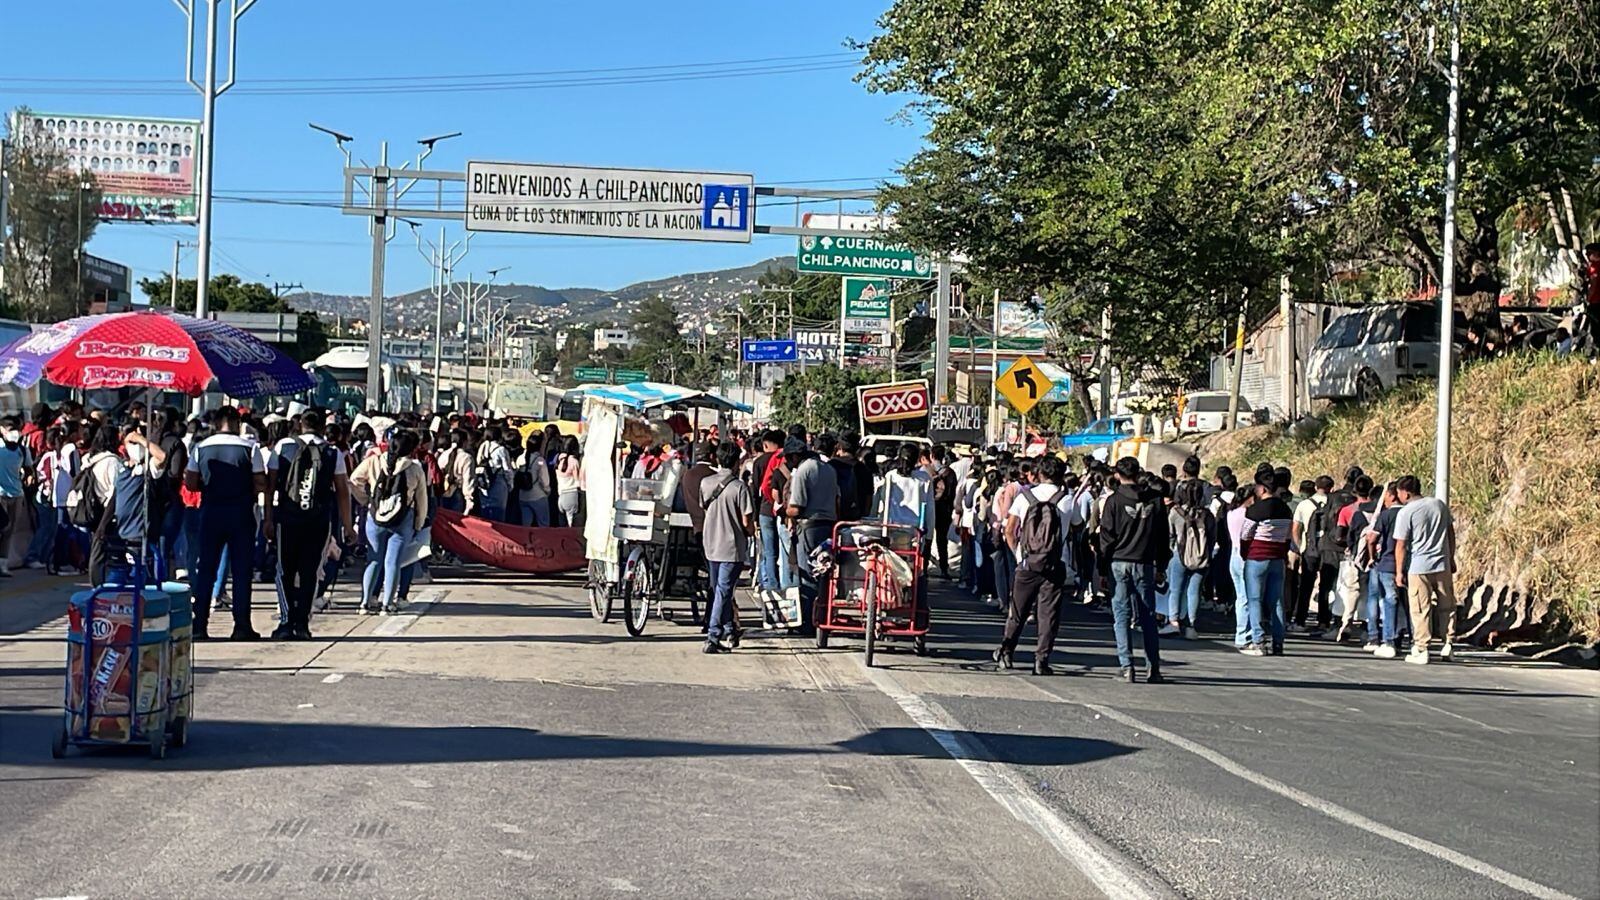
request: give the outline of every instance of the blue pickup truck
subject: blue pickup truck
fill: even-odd
[[[1059,438],[1063,448],[1068,451],[1089,452],[1103,448],[1107,450],[1116,442],[1134,436],[1134,415],[1119,415],[1106,418],[1097,419],[1078,432],[1063,435]]]

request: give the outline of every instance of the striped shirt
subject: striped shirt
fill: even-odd
[[[1244,525],[1240,534],[1241,557],[1247,560],[1275,560],[1286,559],[1290,550],[1293,515],[1286,503],[1276,496],[1263,500],[1258,500],[1246,511]]]

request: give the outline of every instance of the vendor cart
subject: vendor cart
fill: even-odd
[[[151,758],[164,759],[169,739],[171,641],[171,596],[158,588],[137,586],[109,586],[76,593],[69,601],[65,691],[62,721],[50,747],[53,758],[62,759],[68,747],[146,745]],[[187,739],[186,721],[173,736],[175,746]]]
[[[714,413],[719,430],[726,432],[730,413],[751,411],[748,407],[707,392],[661,383],[645,382],[592,388],[585,392],[583,413],[585,490],[588,512],[584,534],[588,568],[586,588],[592,616],[605,623],[620,604],[626,628],[635,636],[642,633],[652,610],[671,619],[662,601],[677,600],[689,603],[691,621],[698,625],[709,605],[699,546],[686,515],[670,511],[677,478],[674,474],[654,479],[633,479],[623,470],[629,444],[623,440],[624,426],[631,420],[636,424],[660,423],[676,414]],[[657,484],[653,489],[632,483]]]
[[[922,586],[923,558],[921,531],[915,527],[869,522],[843,522],[836,524],[832,538],[831,568],[822,587],[816,625],[816,647],[826,649],[833,634],[862,635],[867,666],[871,666],[881,643],[908,640],[918,656],[926,655],[929,618]]]

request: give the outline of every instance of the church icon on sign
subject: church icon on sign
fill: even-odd
[[[750,215],[750,192],[747,185],[723,185],[705,184],[703,198],[702,229],[746,232]]]

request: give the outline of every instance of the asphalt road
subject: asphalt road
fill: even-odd
[[[366,619],[338,609],[317,617],[311,644],[202,645],[192,745],[154,763],[139,751],[76,751],[59,763],[47,753],[61,695],[61,586],[25,577],[0,602],[0,897],[529,897],[533,896],[838,897],[1600,897],[1600,676],[1488,654],[1425,670],[1325,643],[1291,642],[1289,657],[1247,660],[1216,641],[1166,643],[1168,686],[1119,683],[1107,617],[1079,608],[1069,614],[1051,679],[994,671],[986,662],[1000,616],[941,588],[932,655],[891,652],[869,673],[849,640],[821,653],[791,639],[753,639],[731,656],[702,656],[691,626],[655,621],[641,640],[589,618],[576,580],[534,581],[472,569],[418,588],[408,616]]]

